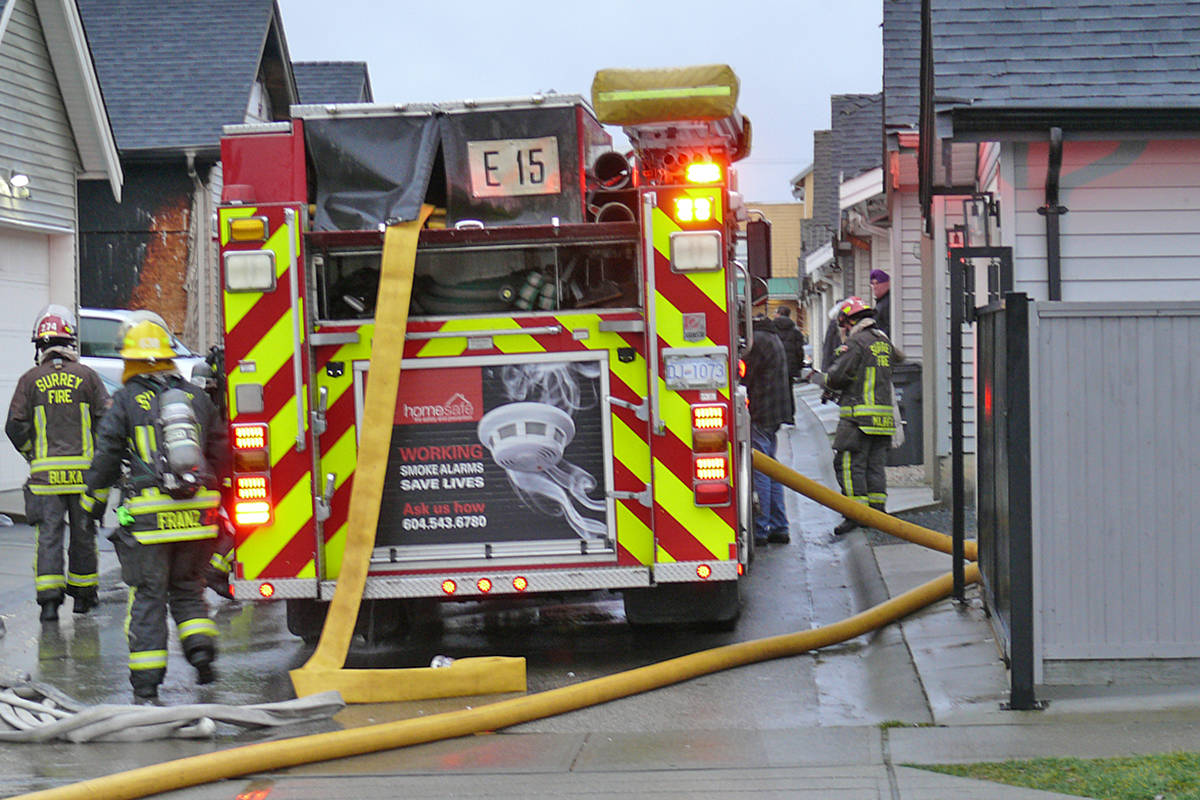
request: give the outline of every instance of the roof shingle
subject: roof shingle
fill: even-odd
[[[317,62],[294,62],[293,67],[300,103],[305,104],[353,103],[367,103],[373,100],[366,61],[321,61]]]

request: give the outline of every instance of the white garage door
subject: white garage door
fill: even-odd
[[[0,339],[0,413],[5,419],[17,379],[33,365],[33,347],[29,340],[35,315],[49,301],[50,237],[46,235],[21,232],[0,228]],[[19,488],[29,474],[26,464],[5,437],[0,442],[0,491]]]

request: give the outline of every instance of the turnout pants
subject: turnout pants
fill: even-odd
[[[76,598],[96,598],[98,589],[98,552],[95,522],[80,508],[80,494],[49,494],[33,496],[36,513],[35,535],[37,547],[34,568],[38,604],[61,604],[65,594]],[[64,533],[68,531],[67,554],[64,570]]]
[[[849,498],[884,512],[887,498],[886,479],[886,461],[891,442],[891,435],[864,434],[854,423],[844,420],[839,422],[834,439],[834,470],[843,494]]]
[[[209,617],[204,595],[204,570],[213,551],[213,540],[207,539],[142,545],[125,528],[116,528],[113,537],[124,581],[131,587],[126,624],[129,653],[130,681],[134,691],[156,688],[164,680],[167,664],[168,640],[167,611],[174,620],[185,657],[192,664],[215,660],[217,628]]]

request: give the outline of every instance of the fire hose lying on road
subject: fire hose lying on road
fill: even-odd
[[[282,702],[241,706],[222,704],[194,704],[166,707],[115,705],[87,706],[49,686],[34,682],[24,682],[10,686],[0,686],[0,742],[138,742],[169,738],[211,738],[216,732],[218,722],[247,727],[271,727],[327,719],[346,706],[336,690]]]
[[[577,684],[478,707],[417,718],[283,740],[259,743],[140,768],[21,796],[25,800],[92,800],[96,797],[124,800],[250,774],[491,731],[591,706],[739,666],[803,653],[855,638],[904,617],[951,595],[954,579],[946,574],[839,622],[819,628],[723,646]],[[791,488],[858,521],[892,535],[947,553],[951,552],[951,537],[861,506],[756,451],[753,455],[754,467]],[[968,584],[979,580],[978,566],[972,562],[963,573]],[[977,557],[974,542],[967,542],[965,550],[968,559]]]

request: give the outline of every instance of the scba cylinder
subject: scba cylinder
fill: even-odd
[[[180,389],[173,388],[163,392],[160,398],[160,417],[162,429],[163,449],[169,471],[186,488],[195,489],[199,482],[198,473],[203,463],[203,452],[199,426],[189,396]]]

